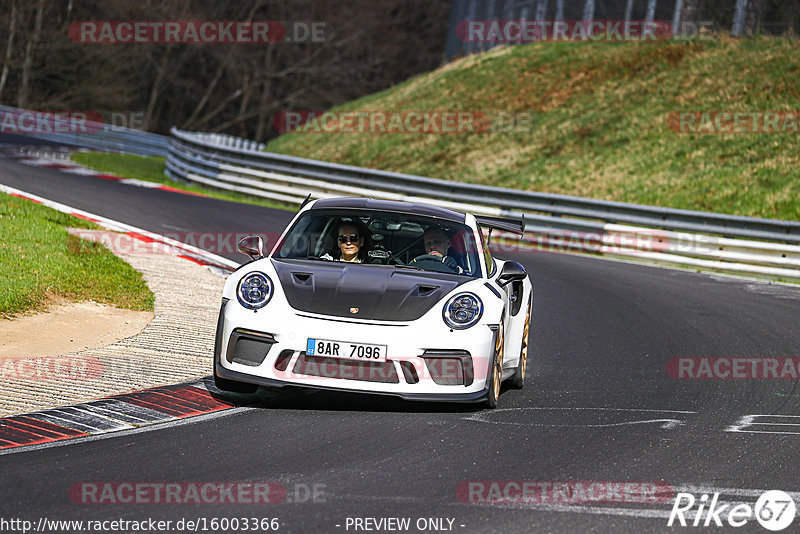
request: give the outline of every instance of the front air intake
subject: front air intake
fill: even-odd
[[[285,371],[294,353],[291,349],[284,349],[279,355],[276,359],[274,366],[276,370]]]
[[[413,363],[408,361],[400,361],[399,364],[403,373],[405,379],[407,383],[411,384],[415,384],[419,382],[419,377],[416,371],[416,369]]]
[[[423,353],[422,357],[425,362],[428,374],[435,384],[440,385],[461,385],[468,386],[472,384],[474,379],[474,373],[471,355],[468,351],[460,350],[427,350]]]
[[[388,383],[399,383],[399,378],[392,361],[380,362],[352,361],[339,358],[332,358],[313,356],[301,353],[293,368],[293,373],[335,379],[353,380]]]
[[[269,334],[247,330],[237,329],[230,336],[226,358],[228,362],[241,364],[254,367],[262,364],[272,347],[276,342],[273,336]]]

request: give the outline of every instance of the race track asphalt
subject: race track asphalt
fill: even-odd
[[[678,357],[800,357],[800,288],[556,253],[535,252],[507,256],[524,263],[534,282],[536,298],[526,388],[502,392],[499,410],[485,411],[478,407],[412,403],[363,395],[292,391],[281,394],[262,393],[255,405],[135,433],[0,456],[0,517],[28,519],[146,519],[279,518],[279,532],[355,532],[353,518],[410,517],[410,532],[443,532],[448,530],[415,528],[419,518],[450,518],[454,532],[672,532],[683,528],[666,526],[672,503],[520,503],[472,504],[459,501],[456,489],[466,481],[623,481],[658,481],[694,494],[720,492],[728,502],[754,502],[761,490],[800,491],[796,462],[800,448],[800,392],[796,379],[682,380],[668,377],[667,362]],[[293,213],[137,187],[0,160],[0,183],[155,232],[280,232]],[[288,489],[289,500],[276,504],[81,504],[70,499],[70,486],[87,481],[112,482],[279,482]],[[754,519],[739,531],[766,531]],[[307,490],[315,485],[324,496],[307,500]],[[776,424],[740,425],[746,415],[751,422]]]

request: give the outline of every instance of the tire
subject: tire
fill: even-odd
[[[491,379],[485,403],[486,407],[493,409],[497,407],[498,403],[502,380],[503,351],[504,339],[504,332],[503,321],[501,320],[499,327],[498,333],[495,339],[495,346],[491,369]]]
[[[255,384],[248,383],[230,380],[218,376],[216,370],[216,366],[214,365],[213,375],[215,387],[221,391],[237,393],[255,393],[259,386]]]
[[[532,307],[532,294],[528,303],[528,304],[522,338],[519,363],[515,372],[510,381],[512,387],[516,389],[522,389],[524,386],[525,374],[527,366],[530,326]]]

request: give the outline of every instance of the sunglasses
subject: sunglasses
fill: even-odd
[[[348,242],[357,243],[359,239],[359,234],[355,233],[353,233],[348,236],[349,235],[339,235],[337,239],[338,239],[338,242],[343,244]]]

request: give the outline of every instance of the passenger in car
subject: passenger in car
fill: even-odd
[[[363,259],[362,251],[364,244],[364,236],[360,230],[354,225],[349,223],[343,223],[339,225],[337,232],[337,242],[340,252],[339,258],[335,260],[330,254],[324,254],[321,258],[326,260],[356,263],[362,263]]]

